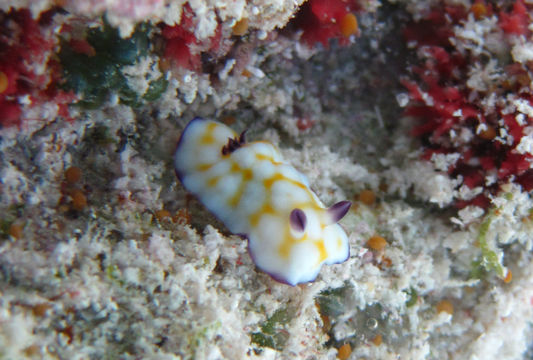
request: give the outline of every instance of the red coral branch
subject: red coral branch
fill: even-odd
[[[55,10],[51,10],[42,14],[39,20],[33,19],[29,10],[21,9],[6,13],[0,12],[0,38],[0,84],[0,99],[0,127],[21,126],[23,113],[22,98],[29,97],[32,103],[26,106],[37,106],[46,102],[55,102],[58,106],[58,115],[68,118],[68,104],[72,101],[73,96],[58,89],[54,80],[58,79],[58,73],[53,65],[47,61],[54,49],[55,41],[52,33],[45,30],[46,24],[54,14]],[[49,68],[46,72],[41,72],[40,67]]]
[[[518,152],[517,147],[524,135],[524,128],[533,124],[533,119],[516,111],[509,113],[509,107],[503,110],[502,106],[485,110],[482,100],[492,92],[500,96],[499,105],[509,101],[508,94],[533,106],[532,95],[523,90],[531,82],[528,71],[522,64],[514,63],[505,68],[507,74],[498,78],[499,86],[484,93],[470,89],[466,84],[471,68],[482,61],[477,56],[467,51],[457,49],[453,41],[454,27],[465,21],[468,14],[467,9],[461,6],[439,8],[430,12],[426,18],[408,25],[404,32],[407,42],[417,47],[421,64],[411,69],[416,80],[403,79],[402,83],[408,91],[411,99],[404,113],[418,120],[412,129],[411,134],[422,139],[426,149],[422,158],[430,160],[434,154],[460,154],[459,160],[447,170],[451,177],[463,179],[462,185],[472,189],[480,186],[483,192],[470,200],[456,199],[455,206],[460,208],[473,204],[485,208],[490,204],[489,197],[500,190],[500,186],[509,181],[515,181],[528,191],[533,189],[532,154]],[[499,24],[504,34],[529,35],[527,27],[531,20],[523,0],[518,0],[510,13],[499,11]],[[478,0],[470,9],[477,19],[493,14],[493,9]],[[520,122],[516,117],[523,117]]]
[[[291,22],[291,26],[303,32],[301,37],[302,41],[311,46],[320,43],[325,47],[329,47],[329,41],[336,38],[342,46],[350,43],[349,36],[359,33],[357,22],[354,13],[361,10],[356,1],[330,0],[310,0],[304,3],[295,17]]]

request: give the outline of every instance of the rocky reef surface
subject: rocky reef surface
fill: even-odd
[[[0,355],[0,359],[522,359],[532,357],[533,285],[532,240],[533,222],[533,168],[532,5],[523,1],[312,0],[304,1],[58,0],[0,0]],[[349,236],[351,256],[345,263],[324,266],[315,282],[292,287],[278,282],[255,268],[243,239],[231,233],[182,187],[175,175],[172,156],[182,129],[196,116],[219,120],[254,140],[268,140],[280,148],[286,160],[307,176],[313,189],[327,206],[348,198],[354,205],[341,223]]]

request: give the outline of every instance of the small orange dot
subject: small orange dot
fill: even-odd
[[[527,73],[524,73],[516,75],[516,79],[520,86],[529,86],[529,85],[531,82],[531,80],[528,74]]]
[[[323,323],[323,328],[325,332],[329,332],[330,329],[331,331],[331,320],[329,316],[321,314],[321,318]]]
[[[344,37],[348,37],[358,32],[358,24],[357,19],[354,14],[350,13],[348,13],[341,19],[340,24],[340,30],[342,34]]]
[[[375,201],[376,197],[374,192],[371,190],[363,190],[359,195],[359,201],[367,205],[372,205]]]
[[[166,72],[166,71],[170,70],[172,64],[170,60],[169,59],[165,59],[161,58],[159,60],[159,67],[162,72]]]
[[[183,225],[190,224],[191,218],[191,216],[188,210],[186,209],[179,209],[173,217],[173,219],[172,217],[173,222]]]
[[[506,90],[513,90],[514,84],[514,82],[509,79],[505,79],[505,80],[501,82],[501,86]]]
[[[26,347],[24,350],[24,354],[29,357],[35,357],[40,354],[40,347],[37,345],[33,345]]]
[[[223,123],[227,125],[231,125],[235,123],[236,122],[236,118],[234,116],[228,115],[229,116],[225,116],[222,120]]]
[[[22,238],[23,234],[23,225],[14,223],[9,226],[8,233],[11,236],[16,239],[18,239]]]
[[[387,241],[382,237],[377,235],[374,235],[367,241],[366,245],[370,248],[377,251],[382,250],[386,247],[387,243]]]
[[[248,20],[247,18],[243,18],[238,21],[235,24],[232,29],[232,34],[238,36],[242,36],[246,34],[248,30]]]
[[[454,311],[454,309],[453,305],[450,301],[446,300],[441,300],[436,306],[437,313],[446,312],[451,315],[453,315]]]
[[[67,210],[69,210],[69,206],[66,204],[61,204],[60,206],[59,204],[58,211],[62,213],[69,211]]]
[[[160,221],[161,221],[165,218],[171,218],[171,215],[169,211],[164,209],[162,209],[155,212],[155,214],[156,218]]]
[[[0,94],[6,91],[8,87],[9,83],[7,75],[3,72],[0,71]]]
[[[37,304],[32,307],[32,311],[33,315],[41,317],[45,316],[47,311],[51,308],[51,305],[47,303],[39,303],[41,304]]]
[[[387,257],[383,257],[382,261],[381,259],[381,264],[385,267],[391,267],[392,265],[392,261],[391,259]]]
[[[482,3],[479,2],[474,4],[471,7],[471,12],[474,14],[475,18],[479,20],[480,19],[486,16],[488,12],[486,6]]]
[[[511,270],[508,269],[507,273],[504,279],[503,278],[504,283],[510,283],[512,280],[512,274]]]
[[[378,346],[382,344],[382,336],[381,334],[377,334],[372,340],[372,341],[376,347],[377,346]]]
[[[72,201],[72,207],[76,210],[80,211],[84,209],[87,205],[87,199],[86,197],[81,190],[77,189],[72,191],[71,195]]]
[[[72,166],[74,167],[69,167],[65,172],[65,177],[66,181],[70,184],[74,184],[78,182],[81,179],[82,173],[81,169],[78,167]]]
[[[497,134],[495,128],[489,125],[488,124],[487,128],[479,133],[479,137],[485,140],[491,140],[495,138]]]
[[[252,74],[249,70],[245,69],[244,69],[241,74],[245,77],[249,78],[253,75]]]
[[[338,350],[337,358],[341,360],[347,360],[351,354],[353,352],[349,343],[345,343],[345,344],[341,346]]]

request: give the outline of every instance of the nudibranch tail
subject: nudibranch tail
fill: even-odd
[[[244,235],[248,240],[249,252],[257,267],[281,282],[292,285],[314,280],[323,264],[331,264],[345,261],[349,255],[348,237],[338,222],[349,210],[351,203],[344,200],[326,209],[310,188],[306,177],[285,161],[275,146],[265,141],[246,142],[244,131],[239,135],[222,123],[196,118],[187,125],[180,138],[175,155],[175,167],[177,175],[185,188],[192,193],[234,233]]]

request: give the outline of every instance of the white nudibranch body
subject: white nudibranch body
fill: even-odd
[[[195,117],[185,128],[178,143],[175,155],[175,170],[184,187],[193,194],[234,233],[247,237],[250,254],[258,268],[266,272],[278,281],[293,285],[315,280],[323,263],[331,264],[345,261],[349,255],[348,236],[337,222],[348,212],[351,203],[343,200],[327,209],[310,188],[308,180],[292,166],[285,162],[277,148],[270,143],[262,141],[245,142],[243,133],[239,135],[222,123]]]

